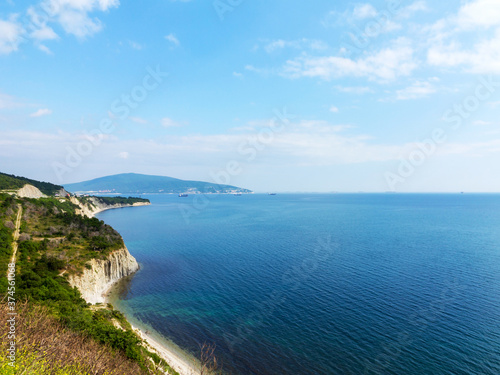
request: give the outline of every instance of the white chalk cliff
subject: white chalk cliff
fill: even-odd
[[[87,198],[90,204],[86,204],[82,202],[76,197],[72,196],[69,200],[80,208],[76,210],[76,213],[83,216],[92,217],[98,213],[106,210],[127,207],[132,207],[150,205],[150,202],[137,202],[131,205],[129,204],[119,204],[109,205],[104,203],[93,197]]]
[[[86,263],[91,268],[84,268],[82,275],[71,275],[67,277],[70,285],[77,288],[88,303],[103,303],[105,294],[113,284],[122,278],[131,275],[140,268],[135,258],[131,255],[126,247],[125,247],[110,254],[105,260],[99,259],[93,259]],[[120,204],[108,205],[93,197],[89,197],[86,202],[82,202],[76,197],[71,196],[70,201],[79,207],[76,211],[76,213],[83,216],[92,217],[99,212],[110,209],[126,207],[150,205],[150,202],[137,202],[132,205],[128,204]]]
[[[84,268],[82,275],[70,275],[68,278],[70,285],[77,288],[81,293],[83,298],[89,303],[95,304],[104,302],[104,295],[114,283],[124,277],[131,275],[140,268],[135,258],[131,255],[126,247],[113,252],[105,260],[97,259],[90,260],[87,264],[90,265],[90,269]]]

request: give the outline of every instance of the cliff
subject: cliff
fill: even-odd
[[[104,209],[150,203],[146,199],[127,197],[82,197],[72,202],[66,192],[57,186],[0,174],[0,271],[4,276],[12,262],[13,245],[18,245],[15,261],[16,279],[16,351],[10,358],[0,355],[0,368],[8,370],[12,366],[14,373],[55,373],[64,368],[64,373],[146,374],[150,375],[179,374],[155,354],[142,346],[140,337],[135,333],[123,314],[106,305],[91,307],[82,302],[81,295],[90,303],[103,302],[103,295],[114,282],[135,272],[139,267],[136,260],[131,256],[118,232],[102,221],[81,214],[85,207],[86,213],[90,216]],[[0,277],[0,291],[7,296],[8,285],[6,277]],[[9,312],[5,304],[0,305],[0,318],[7,319]],[[0,340],[0,350],[6,352],[12,349],[5,340]],[[18,242],[14,230],[20,227],[22,232]],[[50,309],[45,307],[47,299],[51,301]],[[75,287],[82,292],[76,294]]]
[[[105,260],[99,259],[93,259],[86,263],[86,267],[81,275],[68,277],[69,284],[78,289],[86,301],[93,304],[104,302],[104,295],[111,286],[120,279],[129,275],[137,271],[139,267],[135,258],[131,255],[126,247],[112,253]],[[124,203],[110,204],[105,203],[98,197],[87,197],[83,200],[73,196],[69,200],[79,207],[75,213],[89,218],[102,211],[110,209],[139,206],[150,205],[150,202],[138,202],[131,204]]]
[[[95,304],[104,302],[104,295],[111,286],[117,281],[122,278],[132,274],[138,270],[139,266],[135,258],[131,255],[126,247],[113,252],[105,260],[97,259],[92,259],[87,263],[91,268],[85,268],[81,275],[72,275],[68,276],[68,280],[71,286],[77,288],[81,293],[83,298],[89,303]]]
[[[96,197],[88,197],[88,203],[83,202],[76,197],[73,196],[69,199],[72,203],[80,207],[76,213],[84,216],[91,217],[100,212],[110,209],[141,206],[150,205],[150,202],[138,202],[131,204],[112,204],[112,205],[104,203]]]

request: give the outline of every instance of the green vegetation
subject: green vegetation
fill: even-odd
[[[46,182],[41,182],[33,180],[23,177],[16,176],[3,173],[0,173],[0,190],[17,190],[21,188],[26,184],[30,184],[36,187],[43,193],[50,196],[64,188],[61,186]]]
[[[130,324],[120,324],[123,329],[116,328],[112,321],[124,323],[125,319],[120,312],[110,309],[105,309],[92,310],[82,298],[79,291],[75,288],[71,288],[65,277],[60,274],[67,264],[67,259],[60,259],[53,256],[47,256],[47,247],[48,241],[24,241],[19,244],[17,266],[18,271],[16,295],[17,299],[27,299],[32,303],[46,307],[52,316],[57,317],[62,326],[122,353],[125,357],[134,362],[145,372],[152,366],[148,358],[152,356],[141,345],[141,340],[131,329]]]
[[[12,255],[12,250],[11,246],[13,238],[12,236],[13,232],[15,219],[17,211],[17,206],[14,198],[7,194],[0,194],[0,268],[0,293],[5,293],[7,289],[7,280],[5,276],[7,271],[7,266]]]
[[[113,197],[91,196],[85,196],[83,197],[79,197],[79,200],[83,203],[88,205],[94,202],[109,205],[123,204],[126,205],[132,205],[136,203],[150,203],[150,200],[148,199],[136,197],[123,197],[119,196]]]
[[[76,214],[77,206],[65,199],[42,198],[44,199],[22,199],[24,216],[22,232],[28,234],[35,244],[41,241],[47,241],[47,247],[46,252],[48,256],[55,256],[66,260],[65,270],[70,274],[81,272],[89,260],[95,258],[104,259],[109,253],[124,247],[123,240],[119,233],[102,221],[95,218],[89,218]]]
[[[104,345],[82,333],[76,333],[55,318],[47,307],[25,301],[17,304],[16,309],[17,314],[16,329],[16,351],[15,366],[9,365],[10,359],[5,355],[0,356],[0,373],[8,375],[22,374],[45,375],[49,374],[66,375],[89,375],[98,374],[107,375],[140,374],[144,372],[138,363],[128,358],[120,351],[112,349],[109,345]],[[0,346],[3,353],[7,353],[9,340],[5,332],[0,337]],[[0,317],[4,322],[8,319],[8,309],[4,303],[0,307]]]
[[[136,203],[150,203],[149,199],[140,198],[136,197],[127,197],[129,198],[119,196],[117,197],[94,197],[97,199],[101,202],[108,205],[123,204],[128,204],[132,205]]]
[[[17,310],[18,316],[26,319],[25,323],[18,323],[19,330],[17,338],[18,352],[15,370],[9,366],[5,356],[0,356],[0,373],[58,374],[62,375],[85,374],[162,374],[161,367],[173,374],[178,374],[155,354],[148,351],[142,346],[142,341],[133,331],[123,315],[109,306],[96,309],[87,304],[77,289],[70,286],[67,278],[68,274],[81,272],[92,258],[106,258],[111,252],[124,246],[122,237],[112,228],[96,218],[88,218],[76,214],[78,207],[66,199],[47,198],[41,199],[15,198],[7,194],[0,194],[0,268],[2,272],[2,295],[6,293],[6,269],[12,253],[11,242],[18,205],[22,206],[23,212],[16,264],[16,286],[15,297],[17,301],[27,301]],[[1,330],[0,339],[3,353],[7,350],[4,330]],[[6,318],[7,305],[3,302],[0,306],[0,315]]]

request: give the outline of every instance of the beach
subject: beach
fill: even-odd
[[[158,354],[162,358],[175,370],[182,375],[194,375],[199,374],[199,370],[197,370],[194,364],[187,359],[178,354],[171,349],[163,345],[153,338],[151,334],[147,333],[133,325],[132,326],[133,329],[145,342],[147,349]]]
[[[144,341],[144,346],[149,350],[157,354],[168,363],[170,367],[176,371],[181,375],[195,375],[200,373],[198,364],[196,359],[190,355],[184,352],[172,342],[168,342],[168,340],[162,336],[152,328],[127,315],[127,311],[121,311],[126,317],[135,333]],[[129,281],[129,277],[120,280],[109,287],[109,288],[104,294],[104,304],[111,304],[115,309],[120,310],[119,306],[120,294],[124,289]]]

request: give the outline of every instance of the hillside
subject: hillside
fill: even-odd
[[[110,375],[135,374],[144,374],[137,362],[130,360],[124,353],[115,351],[109,345],[104,345],[82,333],[76,333],[52,316],[51,312],[46,306],[25,302],[21,302],[16,305],[17,315],[16,327],[17,335],[17,352],[15,368],[8,365],[8,357],[3,355],[0,359],[0,367],[2,375],[14,375],[23,373],[33,375],[59,374],[63,375],[104,374]],[[11,318],[7,304],[0,304],[0,317],[4,322]],[[8,340],[2,338],[0,345],[2,353],[8,353]],[[40,343],[49,343],[41,346]]]
[[[206,182],[182,180],[170,177],[136,174],[132,172],[127,174],[121,174],[103,177],[87,181],[65,185],[66,190],[76,193],[121,193],[126,194],[149,193],[231,193],[236,192],[247,193],[251,193],[251,190],[228,185],[220,185]]]
[[[40,190],[44,194],[49,196],[53,196],[64,188],[61,186],[46,182],[42,182],[23,177],[1,173],[0,171],[0,191],[5,190],[17,190],[24,187],[27,184],[34,186]]]
[[[159,357],[145,348],[141,339],[133,330],[122,314],[109,305],[90,306],[82,297],[80,290],[72,286],[72,281],[88,274],[98,274],[95,265],[100,264],[113,272],[117,264],[113,262],[117,255],[126,254],[135,262],[128,252],[119,233],[99,219],[78,215],[84,205],[92,205],[95,198],[47,198],[35,199],[0,193],[0,291],[4,302],[0,309],[0,317],[7,322],[8,313],[14,308],[19,317],[16,321],[16,354],[15,361],[4,355],[0,357],[0,373],[13,374],[22,373],[38,375],[53,374],[78,375],[103,374],[139,374],[177,374]],[[127,204],[147,204],[144,200],[120,198],[99,201],[100,204],[120,205]],[[1,350],[8,352],[9,332],[3,328],[0,332]],[[13,234],[20,228],[20,235],[17,240]],[[14,248],[17,248],[16,257],[12,258]],[[15,271],[9,265],[15,261]]]

